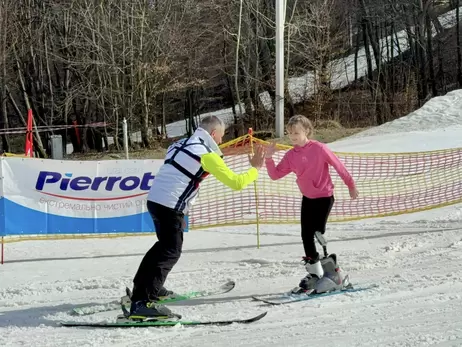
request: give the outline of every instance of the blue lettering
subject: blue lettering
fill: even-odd
[[[47,183],[54,183],[58,182],[61,179],[62,175],[56,172],[41,171],[39,174],[36,184],[36,190],[42,190],[46,182]]]
[[[63,178],[61,181],[60,185],[60,189],[63,190],[67,190],[70,180],[69,178]]]
[[[154,179],[155,176],[151,174],[152,173],[148,172],[144,174],[141,181],[140,188],[141,190],[145,190],[147,191],[149,190],[151,186],[150,181]]]
[[[132,190],[139,186],[140,182],[140,180],[138,177],[134,176],[130,176],[125,178],[120,182],[120,189],[124,191],[127,191]],[[128,182],[132,182],[132,184],[127,184]]]
[[[89,177],[81,176],[73,179],[70,183],[69,187],[73,190],[79,191],[88,189],[88,188],[92,182],[91,178]]]
[[[108,178],[108,182],[107,182],[105,190],[112,191],[114,187],[114,184],[118,181],[122,179],[122,177],[116,177],[112,176]]]
[[[65,191],[69,190],[78,191],[91,190],[95,191],[102,190],[111,191],[115,189],[119,189],[123,191],[131,191],[137,189],[144,191],[148,191],[152,184],[152,180],[156,177],[150,172],[144,173],[142,177],[134,176],[129,176],[125,177],[119,176],[98,176],[96,177],[80,176],[73,178],[71,173],[65,173],[64,175],[58,172],[44,171],[40,171],[37,180],[35,188],[38,190],[44,190],[44,186],[54,186],[58,185],[60,190]]]
[[[99,188],[102,182],[103,182],[109,178],[107,177],[95,177],[92,183],[91,188],[92,190],[97,191]]]
[[[67,190],[67,188],[69,184],[70,180],[72,177],[72,173],[65,173],[65,176],[69,178],[64,178],[61,180],[60,189],[63,190]]]

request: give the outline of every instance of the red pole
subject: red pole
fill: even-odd
[[[73,122],[76,136],[78,144],[80,145],[80,143],[81,139],[80,141],[79,129],[77,125],[78,125],[76,120],[73,121]]]
[[[28,111],[27,129],[26,132],[25,152],[25,156],[33,157],[33,137],[32,130],[33,126],[32,111],[30,108]]]
[[[251,148],[252,154],[253,154],[253,129],[251,128],[248,129],[248,134],[250,139],[249,140]],[[245,143],[244,144],[245,146]]]

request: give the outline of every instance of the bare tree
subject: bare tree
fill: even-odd
[[[166,123],[183,119],[187,121],[182,133],[193,131],[200,113],[231,107],[235,116],[235,136],[241,134],[247,125],[257,129],[273,128],[274,116],[270,106],[275,97],[275,9],[273,0],[181,0],[159,1],[135,0],[130,2],[81,0],[76,1],[0,0],[0,123],[3,150],[10,150],[12,142],[6,134],[9,127],[25,126],[27,110],[33,109],[35,125],[40,126],[46,131],[34,130],[34,142],[38,155],[45,157],[49,151],[46,145],[50,134],[61,134],[66,144],[69,137],[76,152],[109,148],[109,136],[114,137],[114,148],[121,148],[121,123],[124,117],[128,120],[130,132],[140,132],[140,146],[150,147],[160,133],[165,137]],[[332,116],[333,106],[337,103],[336,117],[351,119],[353,113],[359,122],[381,123],[401,115],[418,99],[420,103],[444,90],[451,79],[443,69],[446,65],[443,27],[437,17],[439,6],[432,0],[346,0],[317,0],[311,1],[287,0],[286,23],[286,91],[293,85],[288,78],[309,74],[306,88],[312,96],[302,95],[294,99],[286,92],[285,107],[288,115],[294,114],[299,106],[308,105],[316,121]],[[355,79],[345,88],[334,91],[334,71],[341,71],[334,61],[344,56],[355,53],[359,60],[359,50],[365,51],[367,76],[362,79],[359,72],[363,67],[355,63]],[[457,70],[454,74],[461,81],[460,35],[457,31]],[[398,42],[398,33],[406,30],[408,43]],[[105,127],[92,126],[98,122],[107,122]],[[360,102],[361,112],[353,111]],[[269,104],[261,95],[270,96]],[[454,0],[453,7],[459,7],[459,1]],[[435,54],[435,30],[438,36]],[[53,130],[58,125],[64,129]]]
[[[2,0],[0,3],[0,120],[1,128],[5,133],[9,127],[9,123],[7,107],[7,84],[8,72],[7,65],[9,53],[7,44],[8,44],[7,36],[9,32],[11,34],[9,22],[8,18],[11,13],[10,0]],[[2,133],[2,149],[8,153],[10,150],[8,134]]]

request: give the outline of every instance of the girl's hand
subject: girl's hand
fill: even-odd
[[[357,187],[352,187],[354,188],[349,188],[349,192],[351,199],[356,199],[359,195],[359,193],[357,189],[355,188]]]

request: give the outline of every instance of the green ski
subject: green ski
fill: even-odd
[[[82,316],[89,315],[101,312],[105,312],[120,309],[121,304],[129,309],[130,303],[130,299],[131,293],[129,288],[126,288],[127,295],[123,297],[119,300],[115,300],[108,303],[102,304],[91,305],[82,307],[76,307],[71,310],[70,314],[73,315]],[[193,291],[181,294],[177,294],[175,297],[171,297],[160,300],[158,304],[164,304],[181,301],[210,296],[224,294],[234,289],[235,285],[235,281],[230,281],[220,286],[209,290],[205,290]]]
[[[164,320],[132,321],[129,320],[120,322],[82,322],[61,322],[60,325],[67,327],[82,327],[105,328],[125,328],[138,327],[136,328],[145,327],[167,327],[179,325],[191,326],[204,325],[229,325],[234,323],[241,324],[249,324],[258,321],[267,315],[267,311],[253,317],[245,319],[237,319],[209,321],[185,320]]]

